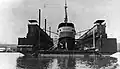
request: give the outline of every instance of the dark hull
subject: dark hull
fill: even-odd
[[[58,45],[58,49],[62,49],[73,50],[75,49],[75,39],[70,37],[65,37],[63,38],[59,38]],[[66,45],[66,43],[67,43],[67,44]],[[62,45],[61,46],[61,44],[62,44]]]

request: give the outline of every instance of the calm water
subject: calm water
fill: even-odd
[[[113,58],[108,56],[104,57],[90,56],[89,57],[87,56],[83,57],[85,56],[76,55],[78,56],[74,55],[76,56],[69,56],[65,55],[61,56],[55,55],[39,56],[39,58],[28,57],[24,57],[22,54],[18,53],[0,53],[0,69],[120,69],[119,62],[118,63],[119,59],[118,61],[119,58],[117,59],[117,60]],[[120,55],[120,54],[115,55],[117,54],[111,56],[116,56],[114,57],[118,56],[119,57]]]

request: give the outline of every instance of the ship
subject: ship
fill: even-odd
[[[76,49],[75,48],[75,35],[76,33],[75,28],[73,23],[68,22],[67,9],[67,4],[65,0],[65,7],[64,5],[65,11],[65,15],[64,22],[60,23],[58,26],[57,32],[59,37],[58,42],[58,49],[72,50]]]

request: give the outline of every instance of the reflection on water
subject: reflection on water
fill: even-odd
[[[0,53],[0,69],[119,69],[120,66],[116,64],[117,60],[114,58],[106,56],[108,57],[88,56],[90,57],[86,56],[85,57],[83,56],[65,56],[67,55],[61,56],[56,56],[58,55],[50,56],[39,56],[39,58],[27,57],[25,57],[19,53]]]
[[[89,56],[91,57],[86,56],[88,57],[75,56],[77,57],[73,56],[75,57],[71,56],[57,56],[59,57],[51,56],[41,56],[38,58],[23,57],[19,57],[17,60],[17,65],[18,69],[22,69],[20,68],[25,69],[116,69],[117,67],[118,66],[114,65],[117,61],[115,58],[107,57]]]

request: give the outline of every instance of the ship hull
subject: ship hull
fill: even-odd
[[[58,45],[58,49],[63,49],[70,50],[74,50],[75,46],[75,39],[70,37],[66,37],[62,38],[59,38]]]

